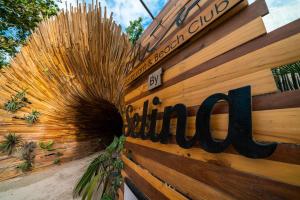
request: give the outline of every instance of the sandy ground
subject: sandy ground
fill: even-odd
[[[83,173],[85,169],[92,159],[98,155],[97,153],[88,157],[78,160],[73,161],[60,165],[51,167],[45,170],[28,175],[11,179],[6,181],[0,182],[0,200],[72,200],[72,191],[74,186]]]

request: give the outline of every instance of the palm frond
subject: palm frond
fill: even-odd
[[[124,135],[119,138],[115,137],[112,143],[102,152],[101,152],[99,156],[92,161],[76,185],[73,191],[73,196],[75,197],[82,196],[83,200],[87,199],[90,200],[93,196],[97,196],[101,198],[110,196],[113,200],[115,198],[117,189],[120,187],[122,179],[121,178],[121,171],[123,167],[123,163],[120,157],[120,153],[122,150],[125,139]]]

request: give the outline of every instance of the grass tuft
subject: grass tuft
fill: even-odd
[[[47,142],[40,142],[39,144],[40,148],[45,149],[43,150],[52,151],[56,149],[53,148],[54,142],[55,141],[51,140]]]
[[[32,124],[36,123],[40,115],[40,112],[39,112],[35,110],[33,110],[32,113],[31,113],[27,116],[25,116],[25,121],[30,124]]]
[[[11,155],[18,144],[20,142],[21,138],[22,137],[18,136],[14,133],[10,133],[4,136],[4,142],[3,140],[0,144],[0,151],[4,152],[2,153],[8,153],[6,154]]]
[[[15,112],[23,107],[25,107],[27,103],[30,103],[26,97],[26,90],[24,90],[22,91],[17,93],[16,95],[12,96],[10,100],[4,104],[4,109],[10,112],[15,113]]]

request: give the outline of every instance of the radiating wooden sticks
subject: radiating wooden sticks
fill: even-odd
[[[80,146],[83,141],[93,140],[94,136],[88,135],[90,131],[97,132],[97,136],[106,136],[111,129],[99,130],[90,130],[99,128],[101,123],[116,128],[113,119],[122,108],[124,91],[124,79],[126,68],[126,58],[131,46],[126,36],[122,32],[120,27],[113,21],[112,16],[107,16],[106,8],[102,11],[100,4],[96,3],[88,6],[84,3],[65,11],[41,23],[34,31],[26,44],[12,61],[10,67],[1,70],[0,79],[0,139],[9,132],[14,132],[29,140],[56,140],[58,145],[63,144],[66,149],[65,158],[70,160],[74,157],[84,156],[96,149],[85,142],[86,150],[82,152],[82,147],[76,149],[74,143]],[[14,94],[26,89],[26,96],[31,103],[14,113],[4,111],[4,105]],[[28,125],[23,118],[34,110],[41,114],[36,124]],[[6,178],[15,173],[0,173],[0,180]],[[45,161],[41,160],[37,165],[47,165]],[[11,167],[8,160],[4,160],[7,166]],[[119,117],[115,123],[120,123]],[[104,106],[110,104],[109,109]],[[97,125],[89,127],[91,123]],[[114,107],[118,109],[108,110]],[[85,124],[86,120],[90,123]]]

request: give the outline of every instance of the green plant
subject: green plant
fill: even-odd
[[[20,136],[15,135],[15,133],[10,133],[4,136],[4,141],[0,143],[0,149],[2,152],[6,152],[9,155],[11,155],[13,151],[17,145],[20,141],[21,140]]]
[[[53,164],[60,164],[61,161],[60,158],[56,158],[53,162]]]
[[[63,153],[59,152],[57,152],[56,155],[58,157],[63,156]]]
[[[26,97],[26,90],[22,90],[21,92],[17,92],[16,96],[15,94],[15,98],[16,98],[23,102],[29,103],[28,99]]]
[[[26,104],[23,103],[12,97],[13,98],[4,104],[4,109],[10,112],[14,113],[18,110],[26,105]]]
[[[13,57],[18,51],[20,46],[25,43],[32,30],[37,26],[39,22],[48,17],[55,15],[58,11],[58,7],[55,0],[1,0],[0,3],[0,68],[1,68],[7,65],[9,61],[9,57]]]
[[[25,121],[30,124],[31,124],[35,123],[38,119],[40,114],[41,113],[35,110],[33,110],[32,113],[31,113],[27,116],[25,116]]]
[[[92,197],[96,197],[98,199],[115,199],[117,195],[117,190],[120,186],[122,182],[121,171],[123,167],[123,163],[120,157],[120,153],[122,152],[125,139],[122,135],[120,138],[115,137],[112,143],[94,160],[90,164],[77,184],[73,191],[73,196],[75,197],[82,196],[82,200],[86,199],[90,200]]]
[[[277,87],[282,91],[287,91],[300,89],[300,61],[297,62],[272,69],[272,71]]]
[[[32,163],[29,162],[25,160],[25,161],[18,165],[17,168],[21,170],[23,172],[29,171],[32,167]]]
[[[40,148],[45,149],[43,150],[52,151],[56,149],[53,149],[54,142],[55,141],[51,140],[47,142],[40,142],[39,144]]]
[[[4,109],[10,112],[14,113],[21,108],[26,106],[26,103],[30,103],[26,97],[26,90],[24,90],[22,91],[17,93],[16,95],[12,96],[10,100],[4,104]]]
[[[125,30],[129,37],[130,42],[134,45],[138,39],[139,39],[142,34],[144,30],[142,24],[142,18],[140,17],[136,20],[130,21],[130,24]]]
[[[25,161],[16,167],[20,169],[23,171],[23,172],[31,170],[31,169],[33,166],[35,155],[34,151],[36,147],[36,143],[31,141],[32,142],[27,142],[23,143],[22,147],[21,158],[21,159]]]

